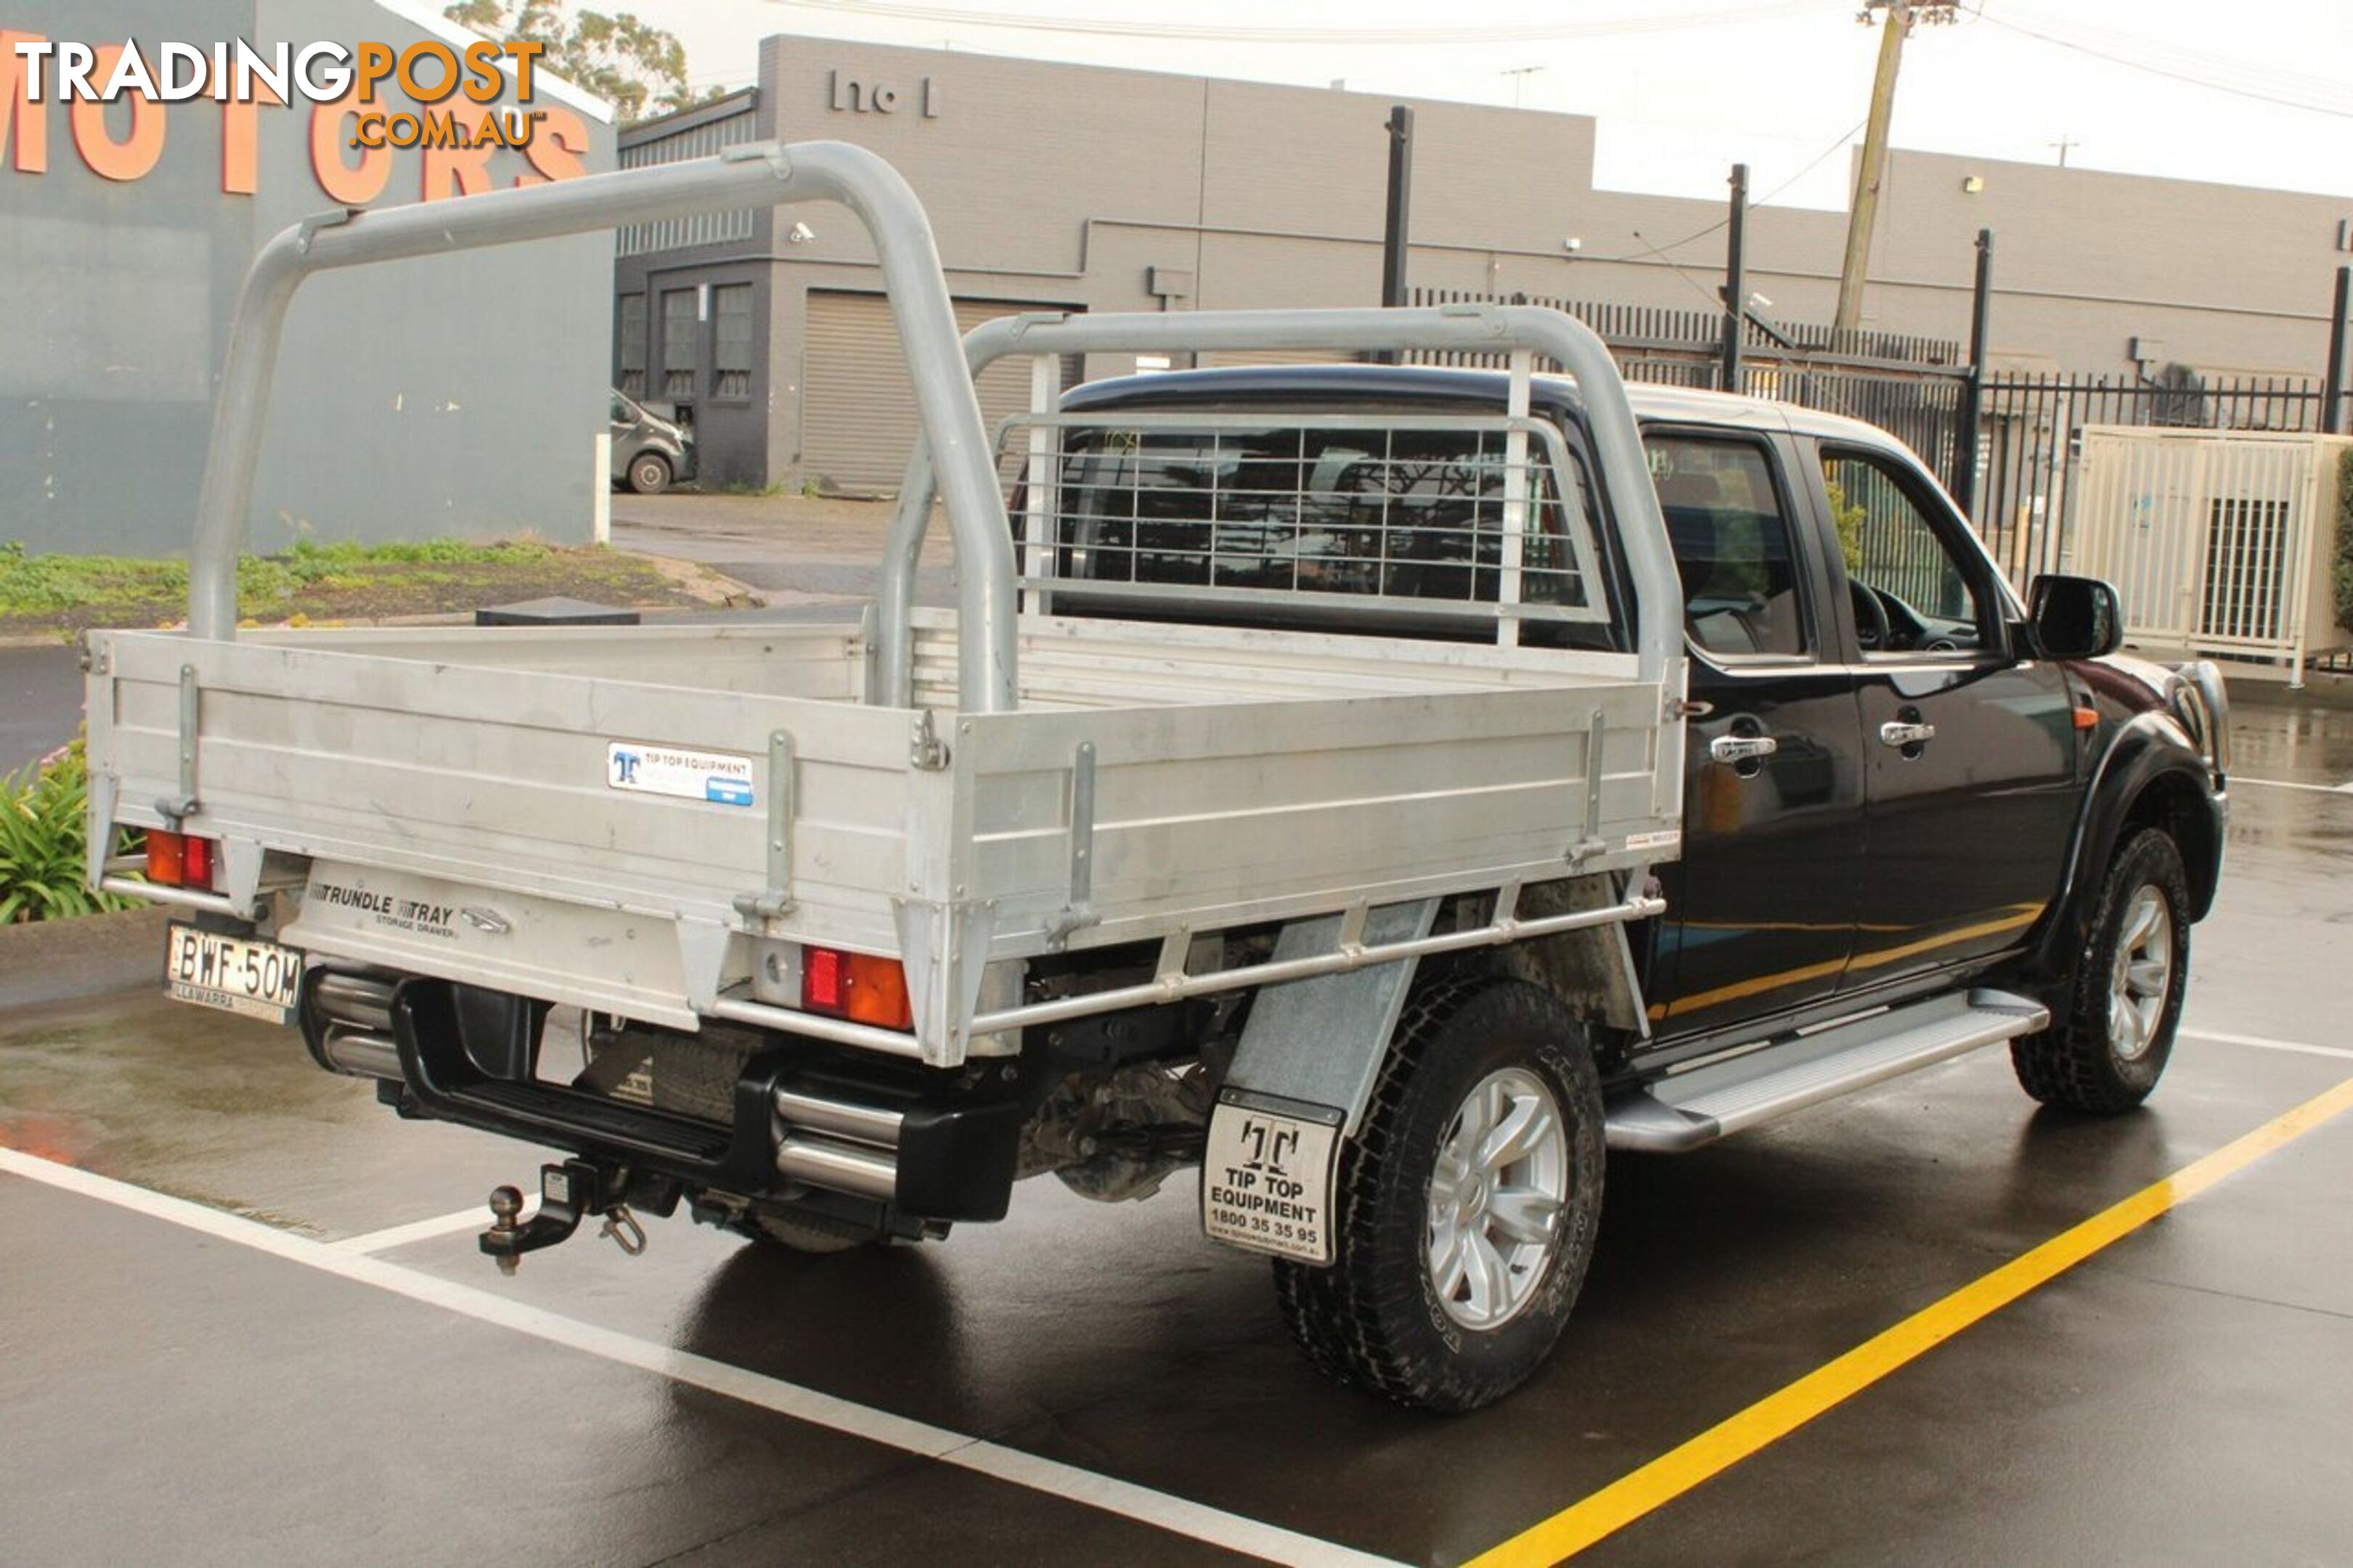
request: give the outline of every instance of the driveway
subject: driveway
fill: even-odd
[[[614,498],[612,542],[617,548],[701,563],[757,589],[770,606],[844,605],[873,596],[894,503],[790,496],[746,496],[675,492],[655,497],[618,494]],[[950,549],[944,518],[935,510],[918,584],[919,602],[943,605],[948,601]]]
[[[10,774],[71,739],[81,721],[84,696],[78,648],[67,644],[0,648],[0,775]]]

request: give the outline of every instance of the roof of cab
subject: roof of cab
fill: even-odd
[[[1067,394],[1062,405],[1069,412],[1145,404],[1191,405],[1227,402],[1287,402],[1305,398],[1417,403],[1472,401],[1501,405],[1508,395],[1508,376],[1500,371],[1336,363],[1240,367],[1140,374],[1090,383]],[[1751,429],[1783,429],[1810,437],[1888,443],[1894,437],[1865,422],[1770,399],[1668,385],[1630,383],[1625,389],[1638,419],[1652,423],[1685,423]],[[1535,406],[1575,410],[1580,402],[1575,382],[1560,375],[1533,376],[1530,397]]]

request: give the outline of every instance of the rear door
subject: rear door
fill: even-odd
[[[1798,449],[1780,433],[1655,426],[1645,434],[1654,479],[1683,579],[1691,698],[1708,710],[1690,721],[1683,858],[1661,870],[1670,909],[1651,989],[1664,1036],[1707,1032],[1828,998],[1836,991],[1852,947],[1863,818],[1862,739],[1852,672],[1824,633],[1830,577],[1811,524],[1811,504],[1790,478]]]
[[[1872,445],[1823,442],[1819,450],[1820,500],[1833,519],[1846,584],[1839,604],[1854,634],[1869,803],[1858,937],[1845,988],[1933,982],[1940,973],[2019,946],[2056,892],[2077,796],[2073,698],[2061,667],[2024,657],[2016,603],[1952,504],[1906,454]]]

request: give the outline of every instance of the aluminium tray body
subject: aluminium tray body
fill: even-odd
[[[282,939],[312,951],[691,1028],[729,995],[774,997],[759,971],[809,942],[899,956],[907,963],[923,1060],[961,1060],[982,968],[1008,960],[1641,865],[1672,857],[1679,818],[1680,724],[1662,717],[1672,698],[1620,657],[1025,616],[1021,708],[1003,714],[956,712],[954,616],[919,616],[915,708],[868,706],[869,639],[857,626],[311,629],[210,641],[152,631],[91,634],[92,826],[162,826],[181,793],[183,738],[194,744],[191,832],[222,840],[226,896],[254,914],[281,895]],[[704,758],[741,781],[702,798],[622,784],[617,754]]]

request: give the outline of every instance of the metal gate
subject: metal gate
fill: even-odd
[[[807,299],[800,401],[799,471],[807,478],[852,495],[893,491],[900,486],[916,430],[916,416],[896,331],[882,294],[812,289]],[[986,371],[976,384],[984,419],[988,428],[1029,407],[1029,379],[1025,368],[1009,361]],[[1064,309],[1051,304],[959,300],[954,303],[960,331],[1007,314]]]
[[[2306,657],[2348,645],[2348,635],[2335,625],[2332,574],[2337,470],[2353,440],[2305,434],[2199,431],[2096,426],[2084,428],[2071,569],[2112,581],[2122,597],[2128,633],[2137,640],[2170,647],[2288,660],[2299,684]]]

